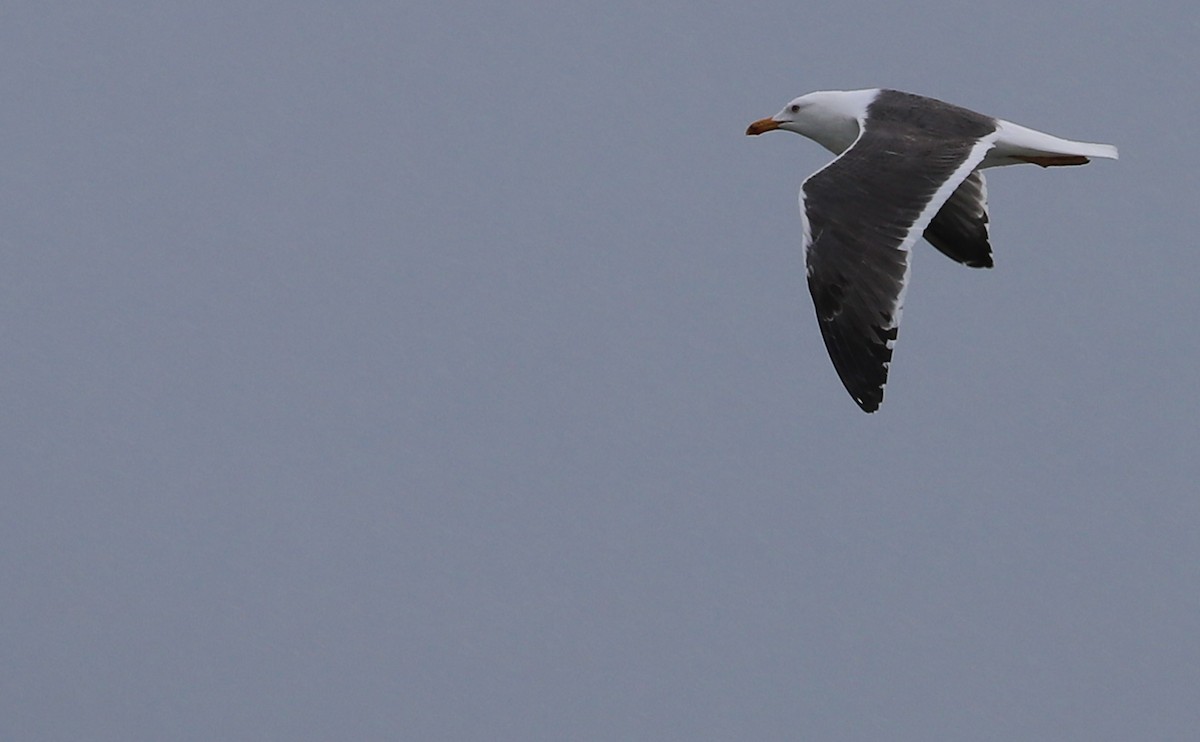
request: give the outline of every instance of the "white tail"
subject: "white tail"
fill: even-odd
[[[1044,166],[1085,164],[1090,157],[1118,159],[1118,149],[1111,145],[1067,140],[999,119],[995,146],[980,167],[989,167],[1030,162]]]

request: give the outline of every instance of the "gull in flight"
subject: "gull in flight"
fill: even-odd
[[[802,183],[800,201],[807,279],[824,341],[838,375],[853,399],[866,412],[875,412],[882,400],[909,277],[911,247],[921,235],[947,257],[971,267],[993,266],[988,234],[987,190],[982,170],[991,167],[1027,163],[1044,167],[1084,165],[1093,157],[1117,159],[1117,149],[1111,145],[1070,141],[927,97],[886,89],[813,92],[794,99],[775,115],[750,124],[748,136],[779,129],[804,135],[838,156]]]

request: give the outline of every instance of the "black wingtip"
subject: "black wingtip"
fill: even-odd
[[[882,401],[882,391],[881,389],[878,397],[864,398],[856,397],[852,395],[852,397],[856,403],[864,413],[871,414],[877,411]]]

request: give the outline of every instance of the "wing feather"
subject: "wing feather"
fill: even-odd
[[[925,239],[946,256],[969,267],[991,268],[993,263],[988,231],[987,191],[983,173],[976,169],[963,181],[939,210],[924,232]]]
[[[962,121],[950,118],[958,128],[952,132],[938,130],[936,121],[914,121],[911,110],[900,116],[869,110],[857,140],[840,156],[805,181],[801,193],[807,277],[822,335],[834,366],[848,392],[865,412],[875,412],[882,400],[909,275],[911,246],[959,186],[966,182],[996,140],[994,120],[978,115],[963,132]]]

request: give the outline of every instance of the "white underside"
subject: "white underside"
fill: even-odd
[[[1060,138],[1003,120],[996,120],[998,124],[994,146],[987,154],[978,167],[983,168],[1024,163],[1019,157],[1032,157],[1062,155],[1073,155],[1113,159],[1119,158],[1117,148],[1111,145],[1073,141]]]

